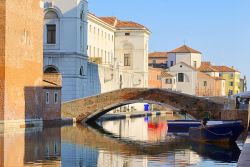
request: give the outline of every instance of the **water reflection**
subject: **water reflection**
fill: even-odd
[[[0,161],[0,167],[12,167],[19,166],[17,167],[28,166],[34,166],[32,165],[42,166],[46,163],[48,167],[53,166],[61,166],[61,132],[60,128],[35,128],[31,129],[20,129],[14,132],[6,132],[0,135],[0,148],[1,152]]]
[[[19,166],[37,166],[94,167],[135,167],[176,166],[197,166],[236,165],[240,152],[238,145],[226,146],[218,146],[206,144],[194,143],[189,141],[187,136],[176,136],[167,133],[166,117],[152,117],[150,118],[138,118],[115,121],[107,121],[100,124],[96,124],[94,128],[89,126],[76,126],[48,128],[40,128],[25,130],[18,132],[6,132],[0,135],[0,166],[6,167]]]

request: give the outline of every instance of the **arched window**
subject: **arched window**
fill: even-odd
[[[57,12],[52,9],[48,10],[45,14],[44,18],[45,20],[45,24],[46,40],[45,40],[47,44],[51,44],[55,45],[57,42],[57,36],[59,35],[58,32],[59,28],[58,30],[59,22],[59,16]]]
[[[84,71],[83,66],[81,66],[80,71],[80,75],[83,76],[84,75]]]
[[[54,67],[51,66],[47,67],[44,71],[44,73],[59,73],[59,71]]]
[[[43,18],[48,19],[58,19],[59,18],[57,13],[53,11],[48,11],[45,15],[45,17]]]
[[[81,22],[82,20],[83,22],[85,18],[85,14],[83,10],[80,15]]]

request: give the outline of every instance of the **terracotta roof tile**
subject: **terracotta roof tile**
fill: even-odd
[[[115,17],[98,17],[98,18],[107,23],[115,27],[116,28],[132,28],[147,29],[147,30],[149,29],[144,26],[138,23],[131,21],[122,21],[118,19]]]
[[[226,66],[213,66],[211,67],[215,69],[219,72],[238,72],[240,71],[233,69],[235,68],[231,68]]]
[[[226,80],[224,78],[218,77],[212,77],[216,80]]]
[[[162,58],[160,57],[164,58],[168,58],[167,52],[151,52],[153,53],[149,53],[149,58]]]
[[[62,86],[62,78],[60,74],[54,73],[50,73],[48,74],[44,74],[43,77],[43,86],[46,87],[54,87],[61,88]]]
[[[198,51],[191,48],[186,45],[184,45],[180,47],[169,52],[170,53],[197,53],[201,54],[202,53]]]
[[[218,70],[212,67],[210,62],[202,62],[200,67],[198,69],[199,71],[204,72],[218,72]]]
[[[117,18],[115,17],[99,17],[99,19],[100,19],[108,24],[109,24],[115,27],[116,21],[117,23]]]
[[[162,77],[172,77],[174,76],[169,73],[165,71],[164,70],[161,74]]]

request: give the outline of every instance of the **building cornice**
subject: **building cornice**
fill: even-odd
[[[112,26],[109,24],[103,21],[94,15],[90,13],[88,13],[88,22],[91,21],[95,23],[100,25],[101,26],[106,28],[114,32],[116,31],[116,28],[113,26]]]

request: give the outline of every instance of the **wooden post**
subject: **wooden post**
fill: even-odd
[[[247,131],[249,127],[250,115],[250,104],[248,104],[248,114],[247,127]]]

